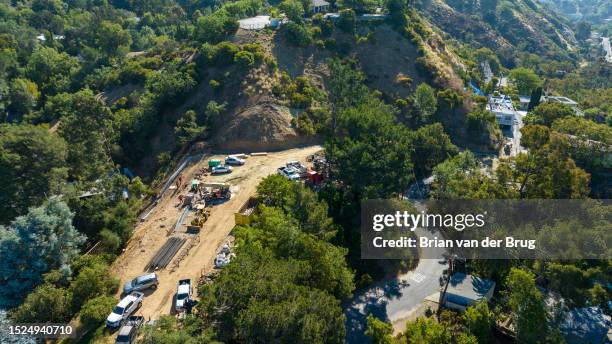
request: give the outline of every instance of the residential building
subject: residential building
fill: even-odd
[[[488,104],[486,106],[486,110],[494,113],[496,118],[496,122],[502,127],[512,127],[516,118],[519,117],[513,105],[512,101],[510,97],[506,95],[499,95],[497,96],[490,96]]]
[[[330,3],[324,0],[312,0],[311,9],[313,13],[323,13],[328,11]]]
[[[446,308],[453,309],[463,312],[468,307],[482,301],[488,302],[492,298],[495,286],[495,282],[490,280],[483,279],[478,277],[461,273],[454,273],[450,279],[446,288],[446,292],[442,296],[441,304]]]

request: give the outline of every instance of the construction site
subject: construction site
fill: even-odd
[[[231,258],[232,230],[237,223],[247,225],[256,206],[255,198],[256,187],[263,178],[271,174],[281,173],[279,166],[306,166],[308,158],[321,151],[322,147],[317,145],[269,153],[256,153],[240,156],[244,160],[241,165],[230,168],[222,174],[214,174],[212,161],[223,161],[227,155],[203,154],[186,156],[167,179],[154,203],[141,214],[141,219],[125,249],[112,266],[113,273],[120,279],[122,285],[136,277],[148,272],[155,272],[160,280],[157,288],[147,290],[139,313],[147,320],[155,319],[164,314],[173,314],[177,280],[184,279],[199,281],[208,276],[216,269],[228,264]]]

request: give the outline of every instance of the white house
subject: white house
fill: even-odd
[[[322,0],[312,0],[311,7],[312,12],[314,13],[318,13],[327,12],[329,9],[329,2]]]
[[[505,126],[509,127],[513,126],[514,120],[518,118],[518,114],[513,105],[512,101],[510,97],[506,95],[500,95],[498,96],[490,96],[488,104],[486,106],[486,110],[494,113],[496,118],[496,122],[501,126]]]

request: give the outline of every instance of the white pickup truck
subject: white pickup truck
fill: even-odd
[[[175,308],[178,313],[187,309],[192,301],[192,285],[190,279],[183,279],[178,281],[177,288],[176,298],[175,303]]]

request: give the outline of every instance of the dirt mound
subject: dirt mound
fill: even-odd
[[[268,101],[263,101],[253,105],[249,106],[230,115],[225,116],[218,121],[213,139],[214,145],[217,149],[228,150],[237,150],[250,152],[272,150],[279,150],[311,142],[312,138],[302,136],[292,127],[291,122],[292,116],[287,107],[275,104]]]

